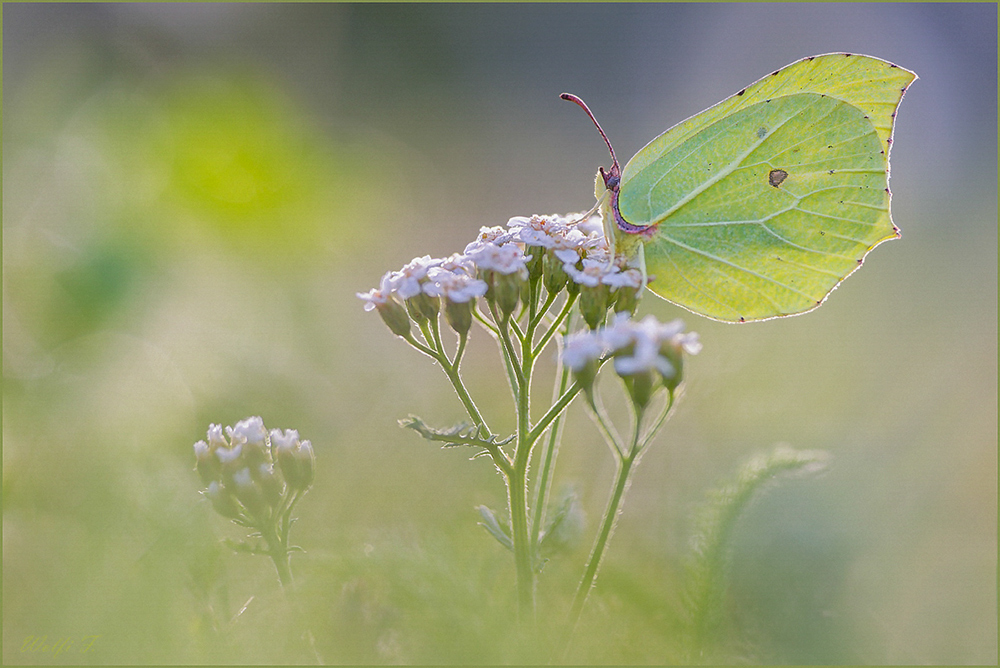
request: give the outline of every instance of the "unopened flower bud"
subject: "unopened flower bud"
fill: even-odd
[[[617,293],[614,305],[614,311],[617,313],[627,313],[630,315],[634,315],[637,309],[642,291],[641,289],[634,289],[630,287],[622,287],[617,289]]]
[[[271,457],[266,438],[267,433],[262,420],[258,415],[238,422],[234,427],[227,427],[226,430],[234,446],[242,444],[242,452],[246,465],[252,468],[271,461]]]
[[[221,463],[212,451],[212,448],[204,441],[199,441],[194,444],[194,448],[196,459],[196,468],[203,484],[207,486],[212,482],[220,479],[221,473]]]
[[[446,302],[445,311],[446,318],[449,324],[454,331],[461,335],[467,334],[471,328],[473,316],[473,308],[474,302],[470,301],[462,302],[454,302],[450,300]]]
[[[231,476],[242,464],[242,445],[237,445],[234,447],[220,447],[215,450],[215,457],[219,460],[223,474]]]
[[[530,282],[535,282],[538,278],[542,276],[543,270],[543,263],[542,259],[545,253],[545,248],[539,246],[527,245],[524,250],[524,254],[527,256],[526,265]]]
[[[266,501],[271,507],[275,507],[280,503],[282,495],[284,491],[284,484],[280,476],[271,463],[264,463],[259,465],[255,472],[255,478],[262,490]]]
[[[630,398],[638,409],[644,409],[649,402],[657,388],[657,379],[655,373],[649,370],[627,375],[621,375],[622,379]]]
[[[253,516],[262,517],[266,516],[267,506],[261,487],[254,480],[248,468],[243,468],[232,475],[232,482],[234,486],[234,492],[237,498],[240,502]]]
[[[562,363],[573,371],[574,377],[580,384],[589,400],[593,402],[593,386],[599,369],[598,362],[605,351],[605,347],[598,335],[591,331],[581,331],[566,337],[562,353]]]
[[[585,321],[592,330],[600,326],[605,320],[609,304],[610,290],[606,284],[599,284],[595,286],[582,285],[580,291],[580,309]]]
[[[683,378],[683,350],[680,343],[672,339],[663,343],[660,348],[659,355],[669,363],[660,368],[663,384],[666,388],[672,392],[679,386]]]
[[[310,441],[300,441],[298,431],[293,429],[282,431],[276,429],[271,431],[271,440],[277,460],[289,488],[304,490],[310,488],[315,475],[314,467],[315,457]]]
[[[407,309],[415,321],[419,323],[428,320],[432,320],[436,318],[440,310],[440,302],[439,298],[428,295],[422,291],[414,296],[406,300]]]
[[[296,486],[300,489],[305,490],[312,486],[315,476],[315,456],[310,440],[301,441],[300,447],[296,450],[295,455],[299,465],[300,478],[297,482]]]
[[[377,305],[376,308],[383,321],[395,335],[404,337],[410,332],[410,319],[406,310],[400,302],[394,298],[388,298],[382,303]]]
[[[202,493],[210,500],[216,512],[225,517],[231,519],[236,519],[242,516],[241,510],[230,492],[218,481],[212,481]]]
[[[520,299],[522,280],[519,273],[503,274],[494,272],[493,294],[497,305],[501,312],[505,317],[511,315],[517,307]]]
[[[563,261],[550,252],[545,254],[543,265],[543,282],[547,290],[551,294],[555,294],[562,290],[566,286],[569,276],[563,268]]]

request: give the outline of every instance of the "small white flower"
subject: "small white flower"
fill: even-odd
[[[673,372],[673,367],[668,361],[658,355],[658,348],[654,346],[650,340],[644,337],[640,337],[635,342],[635,346],[631,355],[619,355],[614,358],[615,371],[620,375],[633,375],[656,369],[665,370],[668,374]]]
[[[370,290],[368,293],[356,293],[356,296],[366,301],[364,308],[365,311],[370,311],[385,304],[391,296],[394,290],[393,285],[393,280],[394,272],[389,271],[381,278],[379,288]]]
[[[226,431],[234,445],[247,443],[251,445],[259,445],[264,443],[267,433],[261,417],[256,416],[245,419],[236,423],[235,427],[227,427]]]
[[[615,316],[613,324],[602,332],[605,343],[615,352],[631,348],[630,355],[617,355],[614,362],[616,371],[621,375],[631,375],[656,369],[665,377],[672,376],[675,372],[674,366],[660,353],[661,346],[665,343],[678,340],[682,335],[684,324],[679,319],[663,324],[659,323],[655,317],[651,315],[638,322],[631,320],[626,313],[620,313]],[[697,336],[692,340],[697,344]]]
[[[562,363],[575,371],[580,371],[590,362],[598,360],[604,353],[606,348],[599,335],[590,331],[579,331],[565,338],[562,354]]]
[[[281,450],[294,450],[296,444],[299,440],[299,432],[294,429],[288,429],[283,432],[279,429],[272,429],[270,432],[270,439],[273,447],[276,453]]]
[[[207,435],[208,442],[212,448],[228,448],[230,444],[226,440],[223,434],[223,428],[221,424],[213,424],[210,424]]]
[[[194,449],[197,460],[201,460],[210,455],[210,447],[204,440],[200,440],[194,444]]]
[[[521,217],[511,218],[508,222],[508,226],[511,230],[516,240],[530,246],[537,246],[547,248],[551,248],[556,244],[556,240],[564,236],[569,230],[566,224],[560,220],[558,216],[542,216],[534,215],[529,218]]]
[[[493,244],[486,244],[480,249],[468,254],[480,270],[491,271],[506,275],[527,271],[526,263],[530,256],[526,257],[521,249],[516,244],[507,244],[500,246]]]
[[[488,244],[497,245],[503,245],[509,242],[513,237],[509,231],[498,225],[493,227],[481,227],[479,235],[476,240],[468,244],[465,249],[466,256]]]
[[[458,274],[465,274],[472,277],[476,277],[476,265],[467,255],[455,253],[442,261],[436,266],[431,269],[443,269]]]
[[[595,214],[580,222],[575,226],[585,234],[599,237],[606,247],[606,241],[604,237],[603,222],[602,218],[599,214]],[[577,214],[577,218],[583,214]]]
[[[394,273],[391,281],[394,289],[402,299],[409,299],[421,293],[421,284],[426,276],[429,269],[440,264],[441,260],[436,260],[426,255],[414,259],[399,271]]]
[[[464,303],[482,296],[486,293],[488,287],[487,283],[468,274],[455,272],[446,270],[442,267],[437,267],[428,272],[429,282],[424,284],[424,292],[433,297],[444,297],[454,303]]]
[[[613,288],[626,288],[639,289],[642,285],[642,273],[635,269],[628,269],[624,271],[620,271],[616,265],[613,271],[611,271],[602,278],[603,283]]]
[[[693,355],[697,354],[701,351],[702,347],[698,334],[695,332],[687,332],[682,334],[678,334],[675,339],[688,354]]]
[[[565,272],[578,284],[589,287],[596,287],[600,285],[605,275],[613,270],[613,265],[596,260],[587,258],[583,260],[583,269],[577,269],[574,264],[567,263],[562,266]]]
[[[238,444],[231,448],[227,447],[221,447],[216,450],[215,453],[221,464],[227,464],[236,461],[240,456],[242,452],[242,445]]]

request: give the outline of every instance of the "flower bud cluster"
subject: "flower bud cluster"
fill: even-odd
[[[290,497],[304,492],[311,487],[315,474],[315,455],[309,440],[301,441],[296,430],[272,430],[268,433],[260,417],[250,417],[224,429],[221,425],[213,424],[208,428],[207,439],[194,444],[197,471],[205,488],[203,492],[218,513],[230,519],[257,526],[272,519],[287,506]]]
[[[580,295],[580,310],[592,330],[604,322],[608,311],[635,313],[644,278],[638,270],[628,268],[611,257],[601,229],[600,218],[595,216],[582,221],[578,217],[554,215],[510,218],[507,227],[482,227],[477,238],[466,246],[464,252],[442,260],[426,256],[415,259],[398,271],[390,271],[383,276],[378,288],[356,296],[366,301],[365,310],[377,309],[390,330],[402,337],[409,336],[411,321],[419,324],[436,317],[443,307],[449,325],[462,336],[470,330],[476,299],[483,297],[502,319],[508,318],[529,298],[531,286],[540,281],[550,295],[566,290],[570,295]]]
[[[623,380],[633,402],[639,407],[645,407],[658,389],[664,388],[673,393],[683,379],[683,354],[694,355],[702,349],[697,333],[684,331],[684,323],[680,320],[662,324],[652,315],[636,322],[625,313],[618,313],[610,326],[588,331],[581,331],[566,337],[561,361],[572,370],[588,395],[592,398],[593,386],[599,366],[599,361],[607,355],[613,358],[615,371]]]

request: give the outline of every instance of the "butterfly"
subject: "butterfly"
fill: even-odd
[[[670,128],[648,144],[621,169],[606,135],[582,99],[566,93],[562,97],[583,107],[605,139],[612,156],[611,168],[598,170],[596,189],[609,243],[634,264],[644,267],[652,292],[699,315],[726,322],[748,322],[804,313],[819,307],[835,287],[861,265],[867,253],[884,241],[900,237],[890,215],[889,156],[897,107],[916,74],[879,58],[836,52],[807,58],[775,71],[710,108]]]

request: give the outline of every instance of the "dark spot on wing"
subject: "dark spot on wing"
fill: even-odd
[[[756,132],[756,136],[759,138],[763,138],[766,136],[767,132],[767,128],[765,127],[759,127]]]
[[[744,89],[740,91],[735,95],[739,96],[742,96],[745,92],[746,89]]]
[[[778,188],[781,184],[788,176],[787,171],[780,169],[774,169],[769,172],[768,181],[771,186]]]
[[[780,72],[780,70],[775,70],[777,71],[772,72],[771,76],[774,76],[779,74]]]
[[[744,317],[741,316],[739,320],[740,323],[745,323],[745,321]]]

